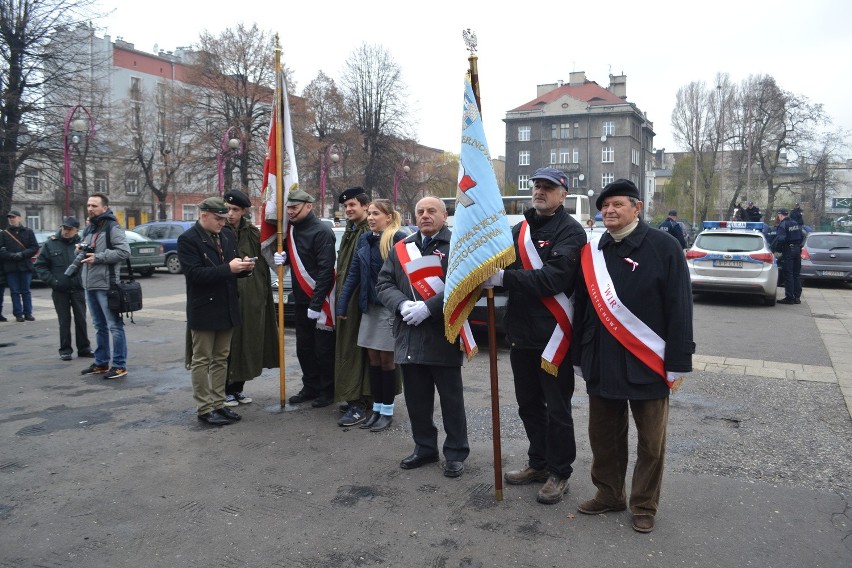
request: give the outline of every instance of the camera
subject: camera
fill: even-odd
[[[80,267],[82,262],[86,257],[87,253],[94,253],[95,249],[87,244],[81,244],[78,248],[78,254],[63,274],[68,277],[72,277],[76,274]]]

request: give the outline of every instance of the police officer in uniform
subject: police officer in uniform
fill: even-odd
[[[785,207],[777,210],[776,217],[778,221],[776,237],[774,243],[774,251],[781,253],[780,263],[782,267],[785,292],[785,298],[777,302],[781,304],[801,304],[800,298],[802,288],[800,279],[801,263],[801,254],[803,238],[802,226],[789,217],[789,212]]]
[[[682,249],[688,248],[683,232],[682,228],[677,221],[677,210],[669,210],[667,219],[659,225],[659,229],[668,233],[676,239],[680,244]]]

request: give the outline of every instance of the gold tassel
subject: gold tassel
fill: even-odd
[[[552,363],[542,358],[541,361],[541,368],[546,372],[551,375],[555,377],[558,375],[558,368]]]

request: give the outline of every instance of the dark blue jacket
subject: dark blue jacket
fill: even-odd
[[[776,252],[782,252],[787,245],[801,245],[803,240],[802,226],[787,216],[777,226],[777,232],[775,237],[773,250]]]
[[[359,307],[362,313],[367,313],[370,304],[381,305],[376,292],[376,285],[379,272],[384,262],[381,256],[380,249],[381,235],[375,235],[370,232],[361,234],[358,240],[352,262],[336,305],[336,315],[345,315],[350,300],[356,289],[359,289]],[[405,232],[399,231],[393,237],[393,244],[406,237]]]

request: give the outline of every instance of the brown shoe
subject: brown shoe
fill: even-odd
[[[638,515],[633,515],[632,528],[636,531],[642,533],[649,533],[653,531],[655,523],[655,518],[653,515],[645,514],[640,514]]]
[[[559,502],[562,500],[564,493],[568,491],[568,479],[559,477],[554,475],[550,475],[542,489],[538,492],[537,501],[543,504],[554,504]]]
[[[578,504],[578,511],[583,514],[592,515],[602,514],[607,512],[622,511],[626,509],[626,505],[623,504],[614,506],[608,505],[600,501],[596,498],[593,498]]]
[[[517,485],[522,485],[537,482],[543,483],[547,481],[549,477],[549,473],[545,470],[538,470],[531,467],[527,467],[522,470],[506,472],[503,477],[508,484]]]

